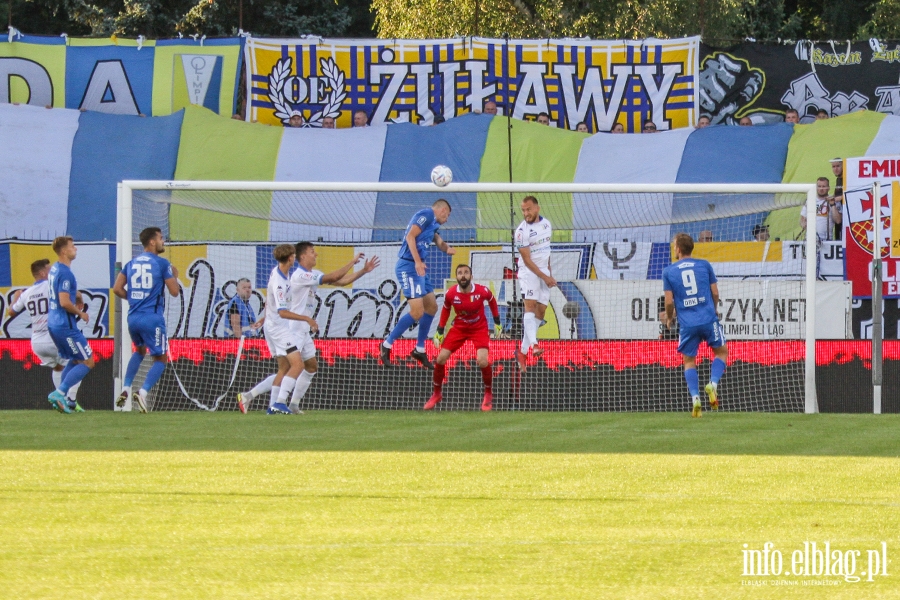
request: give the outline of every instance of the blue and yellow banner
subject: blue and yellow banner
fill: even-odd
[[[222,115],[233,115],[235,108],[242,39],[232,38],[197,41],[189,39],[171,40],[85,39],[28,35],[0,41],[0,103],[15,103],[103,112],[109,114],[159,116],[169,115],[189,105],[203,106]]]
[[[618,122],[629,132],[640,131],[644,120],[652,120],[662,131],[696,124],[699,37],[683,39],[642,41],[510,40],[471,38],[448,40],[331,40],[314,38],[298,40],[249,40],[245,49],[250,119],[269,124],[286,124],[293,112],[298,111],[311,126],[320,126],[325,117],[335,118],[339,126],[350,126],[354,111],[365,111],[370,124],[401,123],[431,124],[437,116],[447,120],[472,112],[482,112],[487,102],[495,102],[499,115],[511,111],[515,118],[533,120],[541,113],[548,113],[552,126],[573,130],[583,121],[590,132],[609,131]]]

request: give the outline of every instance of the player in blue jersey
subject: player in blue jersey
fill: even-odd
[[[59,352],[59,357],[69,360],[62,373],[60,385],[48,396],[49,403],[57,410],[64,413],[83,412],[76,402],[67,400],[66,396],[70,389],[81,382],[95,364],[91,348],[82,332],[78,328],[78,319],[89,322],[89,316],[76,301],[77,289],[76,279],[70,267],[77,254],[77,248],[72,237],[62,236],[54,239],[52,247],[59,260],[51,267],[48,278],[50,288],[49,297],[48,331]]]
[[[160,228],[150,227],[142,230],[139,236],[144,251],[126,264],[116,278],[113,290],[116,296],[128,302],[128,330],[136,349],[131,358],[126,369],[122,390],[115,404],[122,408],[130,395],[142,414],[148,412],[146,399],[150,389],[156,384],[166,368],[168,346],[165,317],[165,291],[175,298],[180,294],[176,268],[160,256],[165,250],[165,241]],[[154,361],[138,393],[132,394],[131,385],[148,350]]]
[[[409,313],[400,318],[388,337],[381,345],[380,352],[382,363],[386,365],[391,363],[391,350],[393,343],[415,324],[419,325],[417,343],[411,356],[427,368],[433,368],[425,351],[425,345],[432,322],[437,311],[437,304],[433,290],[426,273],[427,267],[425,262],[429,248],[432,244],[450,256],[457,251],[447,244],[438,233],[439,227],[448,221],[451,211],[451,205],[445,199],[438,199],[431,207],[420,210],[414,214],[408,226],[399,252],[395,272],[409,305]]]
[[[678,352],[683,355],[685,379],[693,402],[692,417],[702,417],[699,389],[699,383],[695,360],[700,342],[705,341],[715,354],[711,369],[711,378],[705,388],[712,410],[718,410],[717,386],[726,367],[728,351],[724,333],[718,319],[717,309],[719,298],[716,275],[708,261],[692,258],[694,242],[690,235],[680,232],[674,239],[676,262],[664,269],[663,278],[665,297],[665,325],[670,328],[674,321],[676,313],[680,330]]]

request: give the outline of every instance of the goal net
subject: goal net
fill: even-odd
[[[315,242],[319,269],[327,273],[347,263],[357,251],[381,258],[381,265],[348,288],[321,286],[316,295],[318,371],[301,409],[420,409],[431,393],[432,372],[409,357],[417,334],[415,326],[394,345],[392,366],[381,365],[377,347],[408,308],[395,274],[396,255],[411,215],[442,197],[452,205],[452,214],[439,235],[457,250],[451,257],[432,247],[427,257],[427,274],[440,307],[458,264],[470,264],[475,282],[487,285],[498,299],[504,335],[490,342],[495,410],[638,411],[688,411],[691,403],[684,380],[677,331],[660,325],[663,300],[662,270],[673,262],[672,235],[683,231],[695,238],[694,257],[709,260],[718,276],[720,320],[729,346],[728,368],[719,387],[723,411],[815,411],[815,316],[825,290],[808,294],[816,279],[816,241],[779,239],[769,234],[765,221],[771,211],[799,208],[816,200],[813,185],[768,185],[452,184],[442,189],[430,184],[379,183],[133,182],[120,185],[118,260],[123,264],[142,251],[137,236],[145,227],[160,226],[167,240],[165,257],[179,269],[180,297],[167,297],[166,316],[170,344],[169,367],[148,398],[151,410],[236,410],[236,397],[277,370],[264,339],[265,329],[228,335],[235,301],[246,302],[256,316],[262,316],[267,280],[276,263],[272,251],[278,243]],[[511,238],[522,217],[520,205],[525,195],[533,195],[553,228],[551,267],[557,281],[537,336],[544,353],[520,373],[513,355],[522,335],[523,306]],[[467,344],[450,358],[441,409],[473,410],[480,406],[482,383],[473,348]],[[120,375],[131,353],[123,305],[116,331]],[[697,358],[701,388],[708,379],[712,355],[704,344]],[[253,409],[264,409],[269,401],[267,393],[256,398]],[[147,359],[134,385],[139,386],[151,360]],[[433,361],[438,350],[428,343],[428,354]]]

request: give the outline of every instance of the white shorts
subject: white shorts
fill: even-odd
[[[298,350],[294,341],[294,337],[290,331],[282,330],[273,330],[267,329],[265,334],[267,344],[269,348],[270,352],[273,357],[286,356],[290,353]]]
[[[303,332],[293,331],[294,346],[301,352],[301,357],[304,362],[316,356],[316,350],[313,339],[309,331]]]
[[[38,340],[32,339],[31,343],[32,351],[41,361],[41,366],[53,368],[60,366],[65,366],[69,361],[59,356],[59,352],[53,340],[47,336],[47,338]]]
[[[520,270],[518,278],[525,300],[533,300],[545,306],[549,305],[550,299],[550,289],[542,279],[526,268]]]

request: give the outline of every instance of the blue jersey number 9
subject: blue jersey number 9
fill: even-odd
[[[685,290],[686,296],[692,296],[697,294],[698,289],[694,271],[692,270],[686,270],[682,272],[682,280]]]
[[[133,266],[133,273],[131,279],[130,285],[132,289],[149,289],[153,287],[153,278],[150,264],[138,264]]]

